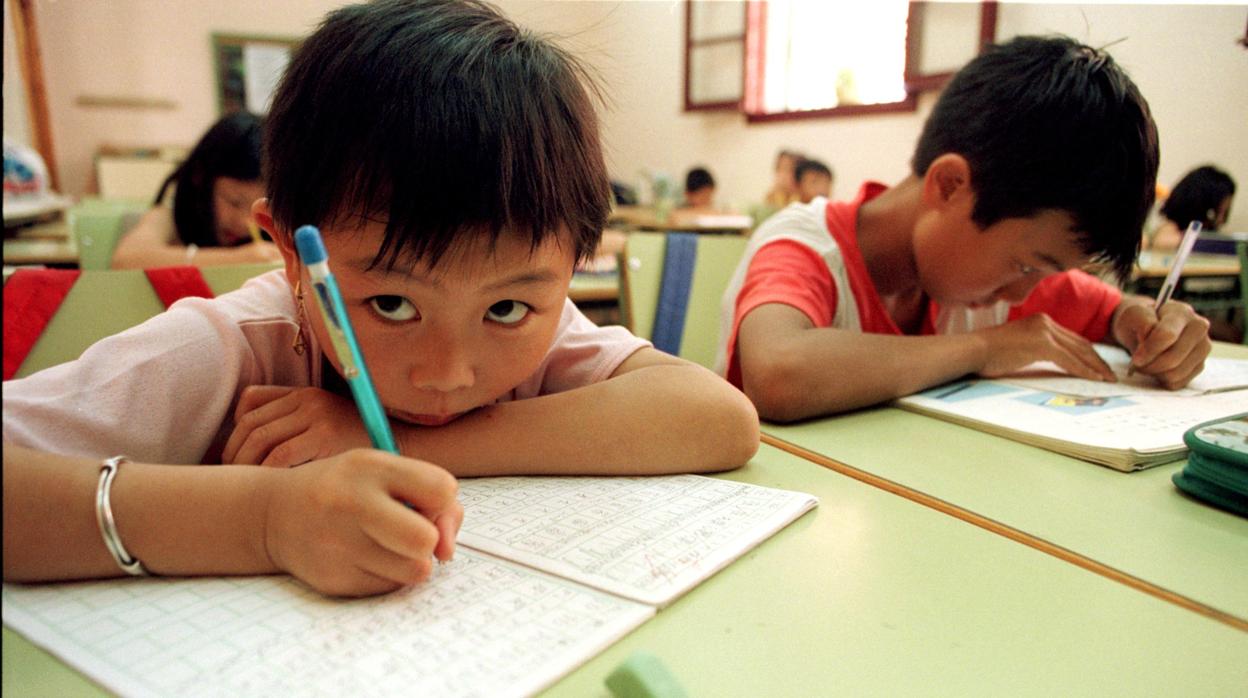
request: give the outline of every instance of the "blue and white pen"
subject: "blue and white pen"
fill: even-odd
[[[383,407],[371,380],[351,325],[336,281],[328,266],[328,256],[317,228],[306,224],[295,231],[295,243],[300,258],[309,271],[315,295],[327,332],[334,347],[344,377],[347,381],[367,431],[375,448],[399,454]]]
[[[1192,220],[1182,237],[1169,271],[1165,278],[1156,298],[1154,306],[1154,311],[1159,312],[1161,308],[1171,297],[1176,288],[1181,275],[1182,269],[1196,242],[1203,228],[1202,222],[1198,220]]]

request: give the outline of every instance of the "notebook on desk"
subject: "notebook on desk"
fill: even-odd
[[[1118,383],[1106,383],[1069,377],[1051,364],[1035,364],[1012,376],[993,379],[964,379],[897,400],[896,406],[1123,471],[1137,470],[1180,459],[1187,453],[1182,434],[1193,425],[1242,411],[1248,403],[1248,360],[1208,358],[1205,370],[1185,390],[1166,391],[1145,375],[1126,376],[1129,358],[1120,348],[1097,345],[1097,350],[1116,372]]]
[[[163,578],[39,585],[3,585],[3,622],[119,694],[133,696],[360,694],[524,696],[537,692],[580,665],[817,504],[811,495],[706,477],[683,475],[640,478],[487,478],[460,482],[465,517],[454,562],[438,566],[430,581],[386,596],[355,600],[327,599],[287,576],[179,580]]]

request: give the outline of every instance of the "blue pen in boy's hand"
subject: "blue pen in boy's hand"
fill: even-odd
[[[300,259],[308,269],[315,295],[328,334],[333,345],[344,377],[347,381],[367,431],[374,447],[399,454],[383,407],[370,378],[351,325],[337,284],[328,266],[328,256],[317,228],[306,224],[295,231],[295,243]]]

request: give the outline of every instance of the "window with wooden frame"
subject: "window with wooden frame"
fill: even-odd
[[[746,2],[742,0],[718,0],[713,2],[686,0],[685,27],[685,56],[684,107],[685,111],[702,110],[736,110],[740,107],[744,83],[744,69],[746,62]]]
[[[220,115],[227,115],[242,109],[257,114],[265,114],[268,110],[268,104],[279,80],[300,40],[292,37],[237,35],[213,33],[212,38],[213,58],[218,90],[217,96]]]
[[[864,3],[779,0],[736,2],[686,0],[685,110],[726,109],[742,111],[751,122],[915,110],[919,92],[940,88],[961,65],[995,40],[996,2],[911,2],[886,0]]]

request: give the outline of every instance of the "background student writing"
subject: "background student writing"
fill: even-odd
[[[427,577],[431,552],[447,557],[461,518],[451,475],[543,473],[636,474],[720,470],[743,464],[758,447],[757,415],[743,395],[705,369],[657,351],[622,329],[595,327],[566,299],[574,262],[593,252],[610,209],[609,192],[594,111],[578,62],[557,47],[516,27],[484,3],[391,0],[338,9],[302,44],[277,89],[268,119],[265,154],[269,199],[255,204],[256,217],[277,243],[286,266],[215,300],[186,299],[144,325],[98,343],[72,362],[4,386],[5,579],[55,579],[116,574],[93,523],[92,499],[100,458],[124,452],[134,460],[117,474],[112,495],[120,537],[149,570],[169,574],[291,572],[326,593],[367,595]],[[290,235],[305,222],[319,226],[357,338],[405,458],[364,449],[369,439],[339,374]],[[261,463],[295,468],[169,466],[203,462]],[[395,94],[421,94],[420,100],[397,100]]]
[[[251,204],[264,196],[261,166],[262,119],[248,112],[237,112],[219,120],[205,133],[182,164],[165,180],[157,194],[153,205],[119,241],[112,259],[113,268],[141,268],[191,264],[198,266],[228,264],[278,262],[281,258],[273,243],[252,236]],[[165,203],[171,190],[173,194],[172,208]]]
[[[1179,245],[1183,233],[1192,221],[1200,221],[1205,232],[1218,232],[1228,219],[1236,187],[1234,180],[1226,172],[1211,165],[1205,165],[1192,170],[1179,181],[1162,205],[1160,211],[1163,221],[1148,239],[1148,247],[1159,250],[1175,250]],[[1201,242],[1197,241],[1197,249],[1201,249]],[[1233,244],[1228,251],[1234,253]]]
[[[964,67],[946,87],[924,127],[912,163],[913,174],[892,188],[868,181],[852,201],[789,207],[758,228],[723,300],[718,369],[751,397],[764,418],[783,421],[848,410],[905,395],[965,374],[1002,375],[1038,360],[1050,360],[1080,378],[1113,380],[1112,372],[1093,350],[1091,341],[1115,341],[1131,352],[1135,368],[1173,389],[1197,376],[1210,349],[1206,322],[1183,303],[1169,302],[1155,315],[1150,299],[1128,296],[1078,269],[1094,259],[1106,262],[1122,277],[1130,271],[1139,245],[1143,221],[1153,201],[1158,156],[1157,133],[1144,98],[1108,54],[1063,38],[1021,37],[991,48]]]

